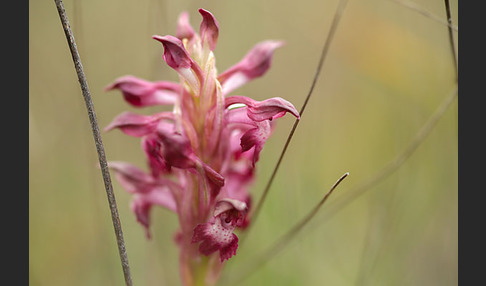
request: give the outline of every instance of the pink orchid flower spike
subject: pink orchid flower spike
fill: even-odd
[[[251,222],[247,216],[251,206],[251,195],[248,191],[254,179],[256,165],[265,143],[275,127],[275,121],[288,113],[300,119],[299,113],[291,103],[280,97],[257,101],[245,96],[229,96],[230,92],[258,77],[262,76],[269,70],[275,50],[284,44],[280,41],[265,41],[258,44],[238,63],[221,74],[217,72],[214,52],[220,35],[220,26],[213,14],[206,10],[198,9],[202,19],[198,33],[192,28],[188,12],[181,13],[177,24],[176,35],[152,36],[163,46],[163,61],[179,74],[179,82],[156,81],[152,82],[131,76],[121,76],[104,90],[119,90],[128,104],[138,108],[161,105],[171,105],[174,111],[161,111],[152,115],[144,115],[131,112],[122,112],[106,127],[106,131],[117,129],[127,135],[140,138],[147,165],[147,171],[124,162],[111,162],[109,166],[115,173],[117,180],[133,197],[131,207],[136,219],[145,228],[146,236],[150,238],[150,213],[153,207],[162,207],[171,211],[178,217],[179,227],[174,237],[179,250],[180,275],[184,285],[212,285],[216,283],[226,261],[236,255],[238,248],[236,230],[243,231]]]

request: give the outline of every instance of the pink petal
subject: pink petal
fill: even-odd
[[[242,152],[245,152],[257,145],[263,145],[267,138],[262,136],[262,134],[258,128],[253,128],[246,132],[241,138],[241,142],[240,144],[242,148]]]
[[[224,72],[220,74],[218,78],[223,88],[223,94],[227,94],[232,91],[255,78],[262,76],[270,67],[274,51],[279,47],[283,46],[283,42],[277,41],[264,41],[254,46],[241,61]]]
[[[160,187],[153,188],[150,192],[141,194],[136,194],[133,199],[131,203],[131,209],[134,213],[138,222],[143,225],[146,231],[146,235],[149,240],[151,237],[149,229],[150,223],[150,211],[153,205],[161,206],[175,212],[177,208],[176,203],[168,187],[164,186],[158,186]]]
[[[142,148],[147,156],[149,165],[153,176],[158,177],[162,173],[166,173],[171,169],[166,164],[162,156],[161,149],[161,143],[156,136],[149,135],[142,138]]]
[[[162,82],[150,82],[131,76],[125,76],[119,78],[105,88],[105,91],[116,89],[119,89],[122,93],[125,100],[132,105],[137,107],[141,107],[157,105],[165,105],[174,104],[179,92],[180,86],[176,83],[160,81]]]
[[[205,44],[209,45],[210,50],[214,50],[216,46],[218,38],[219,32],[219,24],[215,18],[210,12],[206,10],[201,8],[199,11],[203,18],[203,19],[200,25],[200,34],[203,47]]]
[[[235,210],[238,212],[246,212],[247,208],[247,207],[246,203],[238,200],[227,198],[225,198],[220,200],[216,203],[215,208],[213,214],[214,217],[216,217],[227,211],[231,210]]]
[[[264,144],[269,137],[271,133],[271,127],[269,121],[263,121],[258,123],[258,127],[249,130],[241,137],[241,141],[242,153],[247,151],[254,147],[253,167],[259,158],[259,155],[262,149]]]
[[[163,157],[168,165],[184,169],[197,169],[197,165],[203,168],[205,177],[207,178],[218,187],[222,187],[224,184],[224,178],[217,172],[198,158],[193,150],[189,141],[186,137],[178,133],[173,132],[169,132],[159,129],[158,131],[158,135],[164,145],[163,151]]]
[[[300,116],[298,112],[292,104],[284,99],[279,97],[270,98],[260,102],[247,97],[241,96],[233,96],[225,98],[225,102],[226,108],[233,104],[238,103],[242,103],[248,106],[247,111],[249,118],[255,121],[272,120],[283,116],[286,112],[290,112],[292,114],[296,117],[300,119]]]
[[[183,12],[179,15],[176,33],[177,38],[181,40],[185,38],[189,40],[191,40],[195,33],[194,29],[192,27],[189,22],[189,15],[187,12]]]
[[[130,207],[132,211],[135,215],[138,223],[139,222],[145,228],[146,234],[147,239],[151,239],[150,229],[149,231],[150,221],[149,212],[152,206],[152,205],[147,202],[142,198],[133,198],[135,199],[131,201]]]
[[[115,171],[115,175],[120,183],[126,190],[134,195],[133,199],[130,206],[136,217],[138,222],[145,227],[147,238],[150,238],[150,234],[149,227],[150,223],[149,212],[153,205],[157,205],[168,209],[172,211],[176,212],[177,208],[176,202],[173,196],[170,188],[176,188],[175,183],[168,180],[156,180],[138,168],[130,164],[122,162],[109,162],[108,167]]]
[[[163,112],[155,114],[151,116],[136,114],[128,111],[118,115],[107,127],[106,125],[105,131],[111,130],[115,128],[120,128],[124,133],[128,135],[137,137],[141,137],[154,132],[158,124],[161,119],[173,119],[173,113],[169,112]]]
[[[225,114],[226,127],[243,133],[240,139],[241,152],[252,152],[249,150],[253,150],[252,167],[254,167],[259,158],[259,156],[264,144],[271,134],[272,131],[271,120],[255,121],[249,118],[248,106],[235,109],[227,110]]]
[[[157,205],[165,208],[172,211],[176,212],[177,207],[173,196],[169,188],[169,186],[161,185],[163,186],[158,186],[152,189],[149,193],[143,194],[144,199],[150,203],[154,205]]]
[[[247,216],[244,217],[243,220],[240,225],[237,226],[241,229],[245,229],[250,225],[251,221],[251,217],[247,215]],[[252,200],[250,196],[248,195],[246,199],[246,203],[249,210],[250,209],[252,204]]]
[[[138,168],[130,164],[122,162],[109,162],[108,164],[109,168],[115,171],[115,175],[119,182],[126,190],[134,195],[131,205],[131,209],[135,214],[138,222],[145,227],[147,238],[150,238],[149,225],[150,224],[149,213],[152,205],[157,205],[168,209],[175,212],[177,211],[177,207],[176,202],[172,193],[171,188],[177,188],[176,184],[173,181],[162,179],[155,180],[155,179]]]
[[[171,188],[175,191],[180,191],[179,186],[173,181],[166,179],[155,179],[138,168],[128,163],[120,162],[109,162],[108,164],[109,168],[115,171],[115,174],[121,185],[130,193],[136,194],[152,204],[155,204],[166,208],[175,212],[176,208],[175,200],[172,195]]]
[[[157,134],[159,138],[163,144],[163,156],[166,162],[170,165],[175,167],[184,169],[191,168],[195,168],[194,156],[195,156],[194,152],[191,147],[189,140],[181,134],[174,132],[168,132],[164,130],[159,129]]]

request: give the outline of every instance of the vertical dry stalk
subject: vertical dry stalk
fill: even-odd
[[[337,28],[345,7],[348,0],[341,0],[339,3],[332,22],[328,36],[322,50],[321,54],[315,74],[309,91],[301,108],[299,112],[301,119],[304,112],[308,102],[313,92],[315,86],[319,77],[325,59],[327,54],[334,35]],[[252,219],[253,223],[250,225],[254,225],[258,215],[267,196],[276,174],[290,142],[297,127],[300,121],[299,119],[296,119],[292,128],[287,138],[286,142],[272,173],[270,178],[265,188],[261,197],[253,211],[250,215]],[[249,228],[246,233],[247,237],[249,230]]]
[[[77,48],[62,1],[60,0],[55,0],[58,11],[66,37],[71,53],[87,109],[93,135],[98,155],[99,161],[107,195],[117,242],[123,270],[126,284],[131,286],[132,282],[126,250],[124,242],[122,229],[118,213],[117,206],[105,155],[104,149],[96,117],[92,100]]]
[[[446,11],[448,26],[449,39],[450,43],[451,51],[453,55],[454,65],[455,68],[456,82],[458,81],[458,61],[455,47],[453,30],[452,29],[452,18],[451,13],[449,0],[445,0],[445,3],[444,1]]]
[[[303,227],[307,225],[317,213],[333,192],[337,187],[350,173],[347,172],[338,179],[324,196],[319,202],[304,218],[299,221],[288,231],[282,236],[273,244],[269,247],[264,250],[257,258],[253,258],[249,259],[250,263],[247,263],[248,267],[247,269],[240,272],[236,279],[234,279],[235,282],[229,285],[237,285],[241,283],[262,267],[288,245],[297,234],[299,234]]]

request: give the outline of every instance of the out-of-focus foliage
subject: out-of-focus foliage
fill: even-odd
[[[308,212],[343,172],[351,172],[328,201],[329,205],[376,174],[408,146],[413,137],[455,86],[455,75],[447,27],[390,0],[349,1],[326,60],[318,83],[284,159],[258,221],[236,256],[229,261],[223,280],[231,284],[232,275],[249,267],[250,259],[270,245]],[[458,276],[457,151],[457,105],[456,101],[444,114],[434,129],[414,153],[399,169],[331,216],[326,216],[326,205],[301,234],[280,253],[241,284],[250,285],[456,285]],[[29,257],[30,285],[123,285],[123,277],[109,210],[85,106],[54,1],[30,1],[29,12],[29,154],[30,158]],[[118,92],[104,93],[103,88],[119,76],[130,74],[149,80],[177,80],[177,75],[162,60],[162,47],[150,36],[174,34],[177,15],[186,9],[193,25],[197,29],[201,18],[196,8],[210,9],[220,23],[220,36],[216,53],[218,70],[223,71],[241,58],[255,43],[267,39],[285,40],[287,44],[276,52],[271,70],[263,77],[232,93],[250,96],[259,100],[275,96],[285,97],[299,109],[309,89],[338,1],[122,1],[66,0],[64,4],[75,36],[94,102],[100,127],[106,126],[116,115],[125,110],[149,114],[160,108],[136,109],[127,105]],[[152,212],[153,240],[147,241],[143,230],[129,209],[130,196],[113,179],[134,285],[179,285],[178,254],[173,238],[177,225],[176,217],[166,210],[156,209]],[[258,168],[258,179],[253,188],[255,199],[259,198],[275,164],[293,123],[291,116],[279,121],[277,130],[263,149]],[[144,168],[146,163],[137,139],[114,131],[102,134],[108,160],[131,161]],[[445,20],[444,2],[421,0],[414,3]],[[457,25],[457,1],[452,1],[453,20]]]

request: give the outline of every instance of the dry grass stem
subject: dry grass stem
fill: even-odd
[[[323,47],[316,71],[309,91],[301,108],[299,112],[301,119],[303,114],[314,89],[322,69],[323,64],[330,47],[333,37],[337,29],[340,20],[347,2],[347,0],[341,0],[338,5],[337,9],[334,15],[333,19],[328,36]],[[242,242],[246,236],[247,237],[252,225],[254,225],[258,217],[258,215],[267,196],[276,174],[292,138],[295,131],[300,121],[299,119],[296,119],[292,128],[287,138],[286,142],[277,162],[263,192],[262,196],[258,201],[255,208],[251,212],[249,215],[252,219],[252,223],[241,239]]]
[[[313,209],[302,219],[298,222],[287,232],[282,236],[273,244],[265,250],[260,253],[257,258],[251,258],[247,260],[251,263],[247,263],[250,267],[245,270],[240,272],[238,277],[235,283],[231,283],[228,285],[236,285],[242,282],[254,273],[260,268],[268,262],[285,248],[315,216],[320,209],[339,184],[350,174],[347,172],[336,181],[330,189]]]
[[[117,242],[126,284],[131,286],[132,282],[126,250],[124,242],[122,229],[120,221],[108,167],[104,149],[95,112],[87,81],[82,65],[73,34],[71,30],[64,6],[61,0],[55,0],[58,11],[66,37],[71,53],[87,109],[93,135],[97,151],[102,174],[110,209]]]

